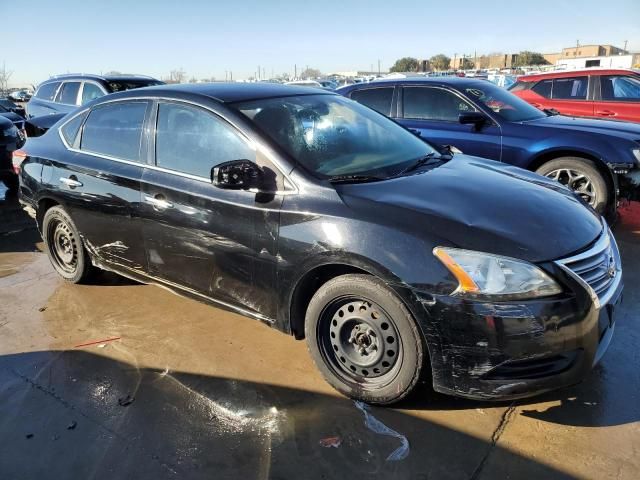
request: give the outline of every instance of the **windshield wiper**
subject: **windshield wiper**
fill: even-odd
[[[361,175],[354,174],[350,175],[338,175],[327,178],[330,183],[352,183],[380,181],[386,179],[381,177],[366,175]]]
[[[393,178],[398,177],[415,170],[422,166],[427,164],[434,159],[438,161],[444,160],[450,158],[447,156],[436,156],[436,152],[432,152],[419,158],[409,165],[401,170],[397,173],[392,176]]]

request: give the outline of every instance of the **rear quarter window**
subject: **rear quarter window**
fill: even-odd
[[[534,85],[532,88],[533,91],[539,95],[546,98],[551,98],[552,88],[552,80],[542,80]]]
[[[52,82],[50,83],[44,84],[40,86],[35,96],[37,98],[50,101],[53,101],[57,90],[61,82]]]
[[[87,115],[88,112],[84,112],[66,123],[60,128],[60,130],[66,142],[70,147],[74,147],[76,144],[76,140],[82,124]]]
[[[391,115],[391,109],[394,87],[385,87],[383,88],[371,88],[359,90],[355,90],[350,97],[352,99],[387,116]]]

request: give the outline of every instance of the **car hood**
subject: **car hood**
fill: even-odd
[[[554,128],[573,130],[577,130],[589,133],[606,134],[620,137],[631,140],[640,141],[640,124],[635,124],[630,122],[611,120],[582,118],[560,115],[554,115],[525,122],[528,125],[533,125]]]
[[[336,189],[345,203],[361,217],[371,217],[372,221],[388,220],[396,228],[400,228],[414,235],[462,248],[508,256],[534,262],[548,261],[564,257],[586,247],[599,236],[603,228],[600,216],[587,206],[562,185],[522,169],[483,159],[456,154],[453,159],[443,165],[409,176],[378,182],[337,185]]]

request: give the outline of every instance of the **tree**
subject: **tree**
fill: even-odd
[[[522,66],[545,65],[550,63],[544,58],[544,56],[540,53],[528,51],[521,51],[517,56],[513,65],[514,66]]]
[[[5,63],[3,62],[2,66],[0,69],[0,92],[4,94],[8,91],[8,83],[13,73],[12,71],[7,70]]]
[[[449,70],[450,68],[451,59],[447,56],[443,54],[438,54],[431,57],[429,61],[432,69],[439,70]]]
[[[419,66],[419,62],[416,58],[410,57],[404,57],[397,60],[394,65],[390,68],[390,72],[412,72],[417,71]]]
[[[474,63],[470,58],[464,57],[463,56],[461,63],[461,68],[462,70],[466,70],[474,68]]]
[[[300,73],[300,78],[307,79],[311,79],[321,77],[322,74],[321,74],[320,70],[312,68],[308,68],[306,69]]]
[[[169,77],[170,78],[165,81],[168,83],[184,83],[186,79],[186,75],[185,71],[181,68],[180,69],[176,69],[171,71]]]

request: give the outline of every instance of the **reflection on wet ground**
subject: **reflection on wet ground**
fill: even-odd
[[[90,285],[75,286],[59,281],[42,252],[37,230],[22,227],[0,235],[0,455],[0,478],[319,478],[635,478],[640,468],[640,376],[638,351],[640,320],[640,221],[640,203],[622,210],[622,220],[614,229],[622,251],[627,289],[612,346],[601,364],[582,385],[511,404],[471,402],[435,394],[425,385],[397,408],[364,407],[340,396],[328,387],[313,367],[304,345],[257,322],[177,296],[170,292],[103,273]]]

